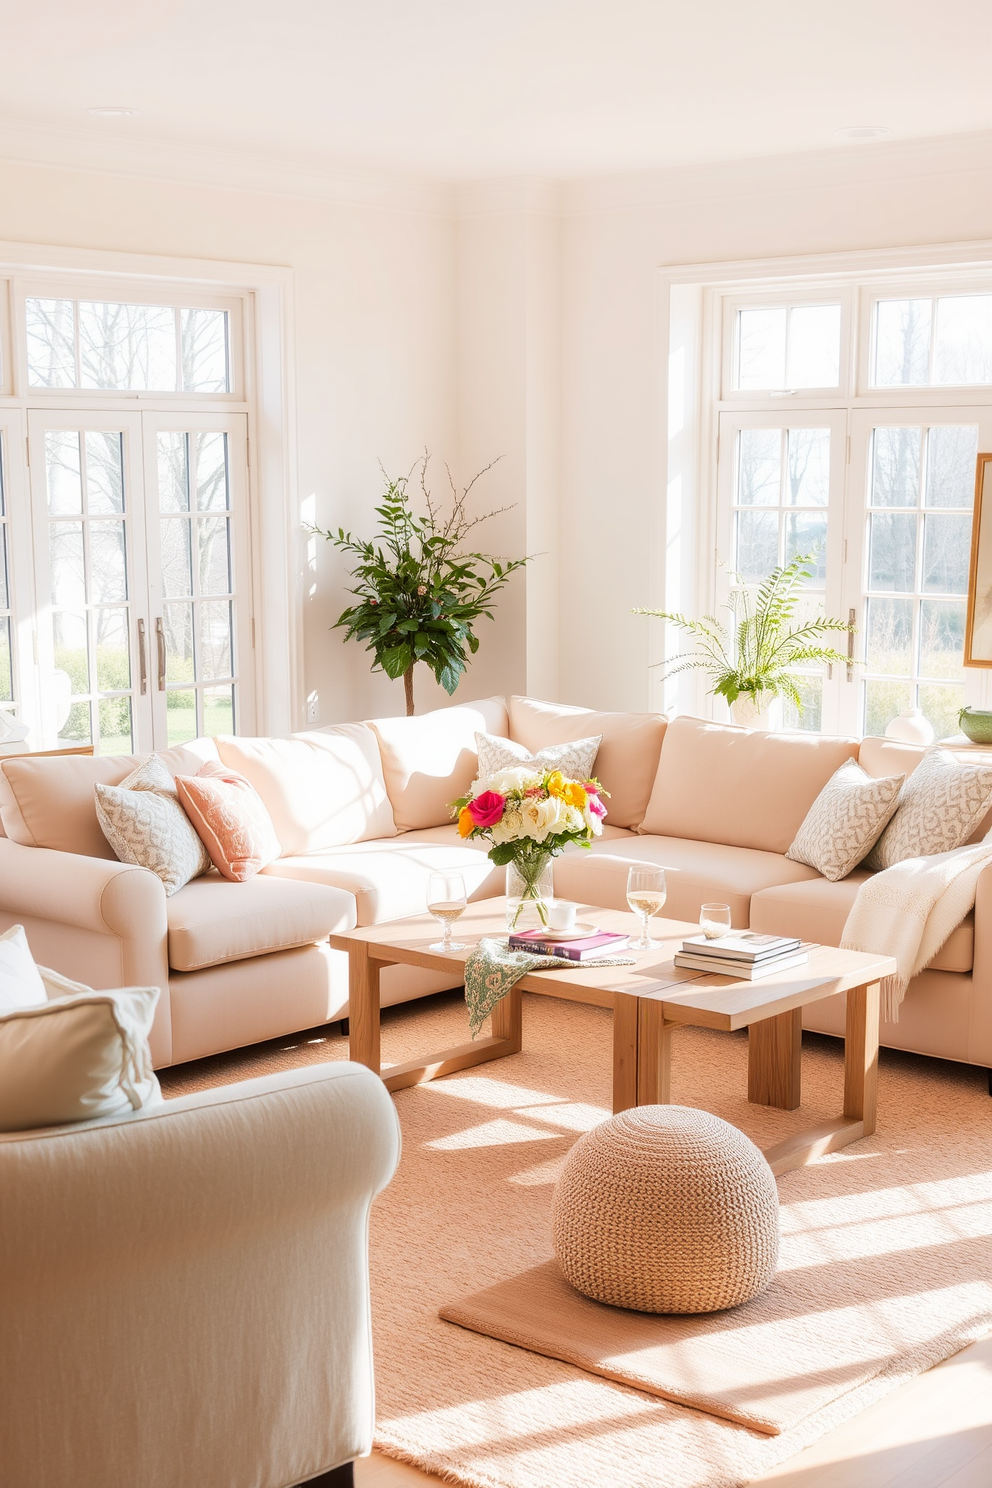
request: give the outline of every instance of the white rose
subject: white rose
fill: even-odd
[[[512,806],[508,806],[499,822],[490,829],[492,839],[495,844],[517,841],[523,834],[520,810]]]
[[[563,825],[564,815],[569,809],[557,798],[552,797],[543,800],[536,798],[525,800],[522,804],[521,813],[523,834],[542,844],[548,836],[565,829]]]
[[[475,783],[483,790],[491,790],[501,795],[506,795],[513,792],[523,792],[532,787],[540,784],[540,777],[524,767],[510,767],[494,772],[486,781]],[[479,793],[473,785],[473,795]]]

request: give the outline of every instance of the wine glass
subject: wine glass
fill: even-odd
[[[452,926],[468,907],[464,879],[461,873],[432,873],[429,879],[427,897],[427,907],[430,913],[443,926],[443,939],[428,946],[429,951],[448,953],[466,948],[466,944],[452,941]]]
[[[699,921],[700,929],[707,940],[719,939],[729,934],[732,927],[731,922],[731,907],[721,903],[703,903],[700,908]]]
[[[660,943],[650,939],[649,920],[660,911],[666,902],[666,884],[664,870],[653,865],[629,869],[626,894],[629,909],[640,916],[642,924],[641,937],[630,942],[629,950],[642,951],[658,948]]]

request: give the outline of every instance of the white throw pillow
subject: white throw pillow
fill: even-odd
[[[116,786],[97,783],[95,787],[96,814],[101,828],[119,860],[150,869],[162,880],[167,895],[172,895],[192,879],[209,870],[211,861],[204,845],[181,805],[173,778],[154,753]]]
[[[814,801],[786,854],[787,858],[815,868],[831,882],[845,877],[861,862],[880,836],[896,809],[905,775],[880,778],[872,777],[853,759],[838,768]]]
[[[936,745],[929,749],[903,786],[894,816],[864,863],[870,869],[883,870],[907,859],[951,851],[965,844],[988,810],[992,799],[992,766],[963,764],[949,751]]]
[[[42,1004],[47,1001],[47,993],[41,976],[31,954],[23,926],[15,925],[0,937],[0,1012]]]
[[[49,1000],[40,1005],[0,1012],[0,1131],[28,1130],[126,1113],[162,1101],[160,1086],[152,1068],[148,1037],[159,995],[158,987],[95,991],[44,968],[38,968]]]
[[[560,770],[566,778],[583,780],[591,778],[602,735],[546,747],[533,755],[522,745],[514,741],[484,733],[476,733],[475,738],[478,755],[478,780],[484,780],[497,771],[522,764],[535,766],[538,771]]]

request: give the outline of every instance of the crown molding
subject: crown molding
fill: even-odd
[[[979,133],[857,145],[841,145],[825,150],[726,160],[654,171],[585,178],[562,183],[560,194],[563,215],[618,211],[650,210],[674,204],[759,196],[939,175],[992,172],[992,131]]]
[[[226,190],[304,198],[369,208],[451,215],[455,191],[450,182],[437,179],[336,164],[317,160],[140,136],[129,130],[115,136],[96,128],[67,129],[36,122],[0,117],[0,159],[11,162],[212,187]]]

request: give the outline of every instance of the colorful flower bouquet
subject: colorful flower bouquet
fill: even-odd
[[[492,843],[487,856],[496,866],[508,866],[509,929],[517,929],[524,907],[532,904],[542,925],[548,924],[545,900],[551,893],[546,881],[552,860],[571,843],[588,849],[601,831],[606,808],[602,798],[608,794],[595,778],[583,781],[568,779],[560,771],[540,772],[524,765],[498,770],[486,779],[476,781],[467,795],[452,803],[462,839],[482,837]]]

